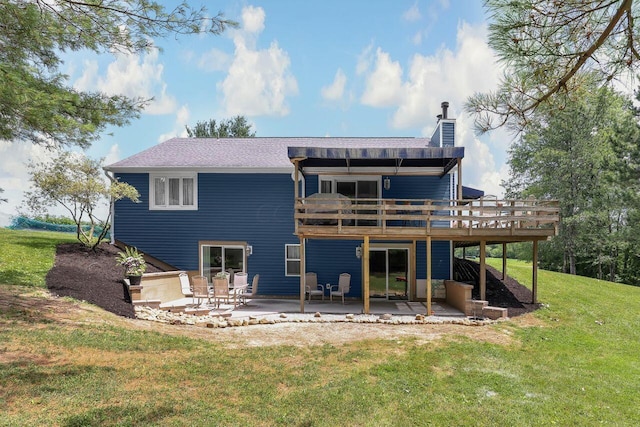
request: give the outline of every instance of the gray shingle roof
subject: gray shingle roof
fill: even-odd
[[[108,166],[104,169],[120,172],[156,169],[195,169],[199,170],[216,169],[265,169],[292,170],[292,165],[288,157],[287,147],[366,148],[420,148],[429,146],[429,138],[401,138],[397,137],[379,138],[303,137],[292,137],[288,138],[173,138]]]

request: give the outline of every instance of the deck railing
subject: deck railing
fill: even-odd
[[[469,200],[397,199],[349,199],[341,197],[332,198],[324,197],[320,199],[314,198],[299,198],[295,204],[296,233],[317,232],[321,234],[359,234],[364,232],[378,234],[406,234],[410,233],[440,235],[451,234],[464,235],[483,234],[480,230],[485,230],[484,235],[494,232],[499,234],[556,235],[559,218],[559,203],[555,201],[533,200],[498,200],[494,198],[485,198]]]

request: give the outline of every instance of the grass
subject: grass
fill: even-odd
[[[77,241],[74,234],[52,232],[30,231],[15,231],[0,227],[0,284],[42,287],[46,284],[44,278],[53,265],[55,254],[55,246],[59,243]]]
[[[363,426],[464,425],[640,425],[640,387],[640,288],[541,271],[539,275],[539,300],[548,305],[523,321],[503,322],[477,331],[507,337],[500,344],[454,335],[426,344],[411,338],[388,340],[357,340],[345,345],[323,345],[301,348],[286,346],[228,349],[212,341],[124,328],[96,322],[47,322],[32,318],[28,321],[0,313],[0,426],[54,425],[69,426],[152,425]],[[36,256],[51,259],[54,245],[60,236],[1,231],[3,254],[34,245],[43,250]],[[17,284],[42,286],[45,271],[29,262]],[[521,262],[509,262],[509,274],[530,283],[531,266]],[[21,288],[8,282],[0,285],[0,291]]]

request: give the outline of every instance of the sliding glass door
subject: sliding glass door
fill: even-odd
[[[337,193],[346,196],[355,201],[356,204],[376,204],[377,200],[380,196],[380,192],[379,184],[380,180],[378,177],[370,178],[335,177],[331,178],[322,178],[320,182],[320,191],[324,193]],[[377,225],[377,220],[358,220],[356,225]],[[358,213],[363,215],[370,214],[376,215],[377,210],[358,210]],[[374,200],[358,200],[360,199],[376,199]]]
[[[370,298],[377,298],[397,300],[409,300],[409,249],[405,248],[370,248],[369,268],[370,290],[369,294]]]
[[[201,245],[201,258],[202,262],[201,269],[202,275],[206,277],[210,281],[214,275],[222,271],[237,272],[245,272],[245,246],[233,245]]]

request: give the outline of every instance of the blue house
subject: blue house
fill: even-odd
[[[463,149],[455,143],[455,120],[447,118],[445,105],[432,138],[252,138],[222,139],[174,138],[106,167],[115,178],[135,186],[141,195],[139,204],[124,200],[115,203],[112,228],[114,238],[182,270],[196,272],[210,278],[217,272],[231,270],[260,275],[260,296],[300,297],[303,311],[305,272],[316,272],[319,284],[336,284],[341,273],[351,274],[351,286],[347,297],[362,300],[367,313],[370,298],[426,301],[429,308],[432,297],[441,297],[443,280],[453,278],[453,248],[457,244],[501,242],[545,239],[554,232],[546,228],[526,226],[515,207],[510,210],[498,201],[483,201],[481,193],[461,186]],[[539,224],[552,222],[553,218],[538,217]]]

